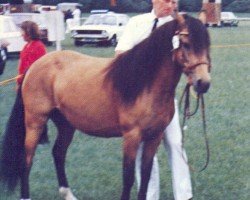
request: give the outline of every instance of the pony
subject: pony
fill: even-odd
[[[129,200],[131,188],[134,182],[134,171],[136,154],[139,144],[143,142],[143,149],[141,171],[141,182],[138,194],[138,200],[145,200],[151,171],[153,158],[162,139],[164,129],[170,122],[174,114],[174,102],[175,90],[182,73],[186,74],[188,83],[193,85],[196,92],[200,94],[208,91],[211,81],[210,70],[211,66],[210,53],[210,43],[209,34],[203,23],[199,20],[187,15],[178,15],[174,20],[165,24],[157,29],[147,38],[130,50],[112,58],[98,58],[66,50],[49,53],[35,62],[27,72],[22,85],[18,92],[15,104],[4,136],[1,161],[0,176],[2,182],[6,183],[9,189],[13,190],[20,181],[21,187],[21,199],[29,199],[29,176],[36,148],[48,119],[53,121],[58,130],[57,138],[52,150],[59,186],[59,191],[65,200],[75,200],[76,198],[70,189],[65,172],[65,159],[67,150],[71,142],[76,129],[90,135],[107,138],[114,137],[123,137],[123,187],[120,200]]]

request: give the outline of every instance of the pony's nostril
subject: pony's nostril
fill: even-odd
[[[210,82],[204,81],[203,82],[200,78],[199,81],[198,79],[195,85],[195,89],[197,93],[206,93],[208,90],[210,86]]]

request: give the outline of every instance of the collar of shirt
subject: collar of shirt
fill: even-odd
[[[158,20],[157,27],[158,27],[164,24],[165,23],[170,21],[174,19],[173,18],[171,15],[166,15],[168,16],[158,18]],[[152,24],[154,20],[156,18],[157,18],[153,9],[151,12]]]

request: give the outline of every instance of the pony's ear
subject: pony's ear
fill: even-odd
[[[185,24],[185,19],[183,15],[184,14],[181,14],[177,12],[176,15],[176,19],[180,27],[184,26]]]
[[[207,22],[207,13],[205,9],[203,9],[199,12],[198,17],[198,19],[205,25]]]

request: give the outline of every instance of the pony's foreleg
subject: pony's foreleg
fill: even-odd
[[[135,166],[135,161],[137,153],[138,148],[141,140],[141,136],[140,131],[136,129],[129,132],[124,133],[123,136],[123,183],[123,189],[121,197],[121,200],[129,200],[130,198],[130,192],[134,182]]]
[[[138,195],[138,200],[146,200],[147,190],[152,168],[153,160],[154,157],[158,147],[161,141],[162,137],[162,133],[160,134],[158,134],[157,137],[145,140],[144,142],[142,155],[141,166],[141,180],[140,187]]]

